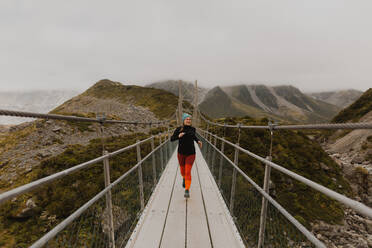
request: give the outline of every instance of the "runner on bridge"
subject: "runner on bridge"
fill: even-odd
[[[195,132],[195,128],[191,126],[191,116],[185,112],[182,117],[182,121],[183,125],[181,127],[177,127],[172,136],[171,141],[179,140],[178,153],[178,159],[180,167],[181,174],[183,178],[183,187],[185,188],[185,192],[184,197],[189,199],[190,195],[189,191],[191,183],[191,174],[192,166],[194,162],[195,158],[195,152],[194,141],[198,143],[201,149],[203,143],[196,137]]]

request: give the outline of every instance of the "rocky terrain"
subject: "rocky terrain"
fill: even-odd
[[[327,247],[336,248],[368,248],[372,247],[372,220],[360,214],[349,208],[344,209],[345,217],[341,225],[331,225],[321,221],[311,226],[314,233],[317,233],[317,237],[325,243]],[[372,207],[372,162],[364,160],[352,153],[333,153],[329,150],[327,151],[334,160],[342,169],[344,176],[349,182],[352,189],[355,200],[362,202],[367,206]]]
[[[80,144],[81,145],[87,145],[91,139],[103,137],[113,137],[130,133],[147,131],[149,127],[117,124],[105,125],[102,137],[100,130],[100,124],[94,123],[89,125],[79,126],[64,121],[52,120],[39,120],[30,123],[26,123],[14,126],[3,136],[3,141],[0,136],[0,143],[5,145],[0,147],[0,192],[5,191],[10,188],[18,186],[12,183],[23,176],[26,176],[30,172],[45,159],[62,153],[70,145]],[[148,115],[148,112],[137,112],[133,117],[144,115]],[[4,144],[8,140],[17,138],[15,143],[9,142],[8,144]]]
[[[349,181],[353,194],[354,199],[372,208],[372,130],[351,130],[347,131],[343,130],[333,131],[328,132],[323,136],[322,145],[323,149],[329,154],[342,170],[344,177]],[[330,247],[350,247],[368,248],[372,247],[372,220],[357,213],[350,209],[345,209],[345,218],[342,225],[330,225],[323,222],[319,222],[313,226],[314,231],[320,233],[319,238],[325,242]],[[372,89],[369,89],[355,102],[334,117],[333,122],[372,122]]]
[[[358,214],[354,211],[350,209],[345,209],[345,217],[342,225],[331,225],[323,222],[319,222],[313,225],[312,226],[313,232],[317,233],[316,237],[325,243],[327,247],[332,248],[368,248],[372,247],[372,220],[366,218]]]

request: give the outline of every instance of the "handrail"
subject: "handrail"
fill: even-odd
[[[26,193],[47,183],[49,183],[77,171],[104,160],[106,158],[110,158],[137,146],[150,140],[153,136],[150,137],[123,148],[113,152],[107,154],[86,162],[80,164],[70,168],[62,171],[40,179],[24,185],[20,186],[16,188],[0,194],[0,204],[20,194]]]
[[[37,248],[42,247],[50,240],[54,237],[67,226],[77,218],[87,209],[96,202],[102,197],[110,190],[121,181],[137,168],[147,159],[155,152],[163,146],[166,142],[162,142],[164,143],[159,144],[153,151],[148,154],[134,166],[112,183],[108,185],[105,189],[100,192],[90,200],[78,209],[68,217],[56,226],[32,245],[31,244],[30,248]]]
[[[358,212],[368,217],[372,218],[372,208],[369,207],[357,201],[351,199],[343,195],[338,193],[310,180],[291,171],[287,169],[255,154],[237,145],[209,132],[199,129],[203,132],[207,133],[239,150],[260,161],[285,174],[301,182],[322,193],[352,208]]]
[[[206,119],[200,111],[199,112],[200,116],[202,117],[204,121],[212,125],[223,127],[235,128],[252,129],[267,129],[276,130],[283,129],[287,130],[290,129],[294,130],[305,129],[372,129],[372,123],[370,122],[348,123],[333,123],[316,124],[294,125],[276,125],[276,124],[271,126],[267,125],[268,126],[262,126],[256,125],[258,126],[250,125],[236,125],[222,124],[210,121]]]
[[[46,114],[30,112],[17,111],[0,109],[0,115],[5,116],[26,117],[34,118],[51,119],[61,120],[76,121],[91,122],[106,123],[133,124],[135,125],[140,124],[163,124],[168,122],[173,118],[171,118],[167,120],[155,122],[133,122],[117,120],[112,120],[100,119],[81,117],[64,115],[52,114]],[[173,114],[172,117],[174,116]]]
[[[289,213],[277,202],[259,186],[248,176],[236,165],[224,154],[215,146],[212,143],[205,139],[215,150],[235,168],[250,184],[256,188],[259,192],[264,197],[278,209],[292,224],[296,226],[301,233],[303,233],[306,238],[311,242],[318,247],[325,248],[327,247],[319,240],[298,221]],[[203,132],[204,130],[199,129]]]

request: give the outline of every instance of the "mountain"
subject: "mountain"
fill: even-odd
[[[38,91],[22,91],[4,92],[0,92],[0,109],[6,109],[20,111],[32,112],[43,113],[47,113],[67,100],[74,96],[78,95],[79,92],[71,90],[40,90]],[[32,120],[33,119],[27,118],[20,118],[16,117],[0,116],[0,124],[20,124],[20,123]]]
[[[212,118],[216,118],[238,116],[242,116],[249,115],[255,118],[260,118],[269,116],[274,118],[275,116],[265,112],[258,108],[241,102],[235,98],[230,96],[228,91],[222,89],[222,88],[218,86],[208,91],[202,103],[199,104],[199,109],[204,113],[205,113]],[[237,91],[238,94],[241,91]],[[279,120],[279,117],[275,118]]]
[[[320,100],[337,106],[341,108],[344,108],[348,106],[357,100],[363,93],[364,92],[360,91],[351,89],[349,90],[333,91],[309,93],[308,95],[318,100]]]
[[[137,120],[148,121],[155,121],[159,119],[169,118],[174,113],[177,106],[178,99],[174,94],[158,89],[133,85],[124,85],[118,82],[114,82],[107,79],[103,79],[95,84],[83,93],[67,101],[52,111],[52,113],[89,113],[93,115],[98,112],[104,112],[114,117],[131,121]]]
[[[232,116],[241,116],[248,115],[256,118],[261,117],[270,117],[277,120],[306,123],[307,122],[327,122],[339,111],[338,107],[312,98],[304,94],[298,89],[292,86],[286,86],[270,87],[263,85],[237,85],[235,86],[214,88],[210,95],[209,91],[204,100],[199,106],[202,111],[213,118]],[[227,105],[222,107],[221,102]]]
[[[173,80],[169,80],[165,81],[157,82],[146,85],[146,87],[156,88],[157,89],[161,89],[172,93],[177,96],[178,96],[179,92],[179,81]],[[181,80],[182,92],[184,99],[185,100],[191,103],[193,102],[194,96],[195,86],[193,83],[187,82]],[[198,86],[198,103],[202,102],[208,90],[208,89]]]

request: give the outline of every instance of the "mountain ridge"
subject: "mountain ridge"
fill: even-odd
[[[317,122],[326,122],[338,112],[338,107],[312,98],[303,94],[299,89],[288,85],[271,87],[264,85],[246,85],[243,84],[225,87],[219,87],[225,94],[207,94],[203,102],[199,105],[202,111],[214,118],[227,117],[226,108],[222,114],[220,105],[213,105],[212,102],[220,103],[221,102],[228,102],[228,107],[230,112],[230,116],[241,116],[248,115],[254,117],[269,117],[281,121],[286,121],[302,123]],[[230,99],[223,101],[222,97]],[[212,90],[217,91],[215,86]]]

